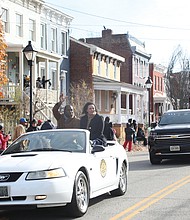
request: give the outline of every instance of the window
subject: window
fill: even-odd
[[[98,55],[98,75],[102,74],[101,73],[101,55]]]
[[[135,58],[135,69],[134,67],[135,71],[135,75],[138,76],[138,60],[139,59]]]
[[[109,111],[109,91],[105,91],[105,110],[108,111]]]
[[[101,91],[97,90],[95,90],[95,101],[97,109],[98,110],[100,111],[101,109]]]
[[[139,74],[140,77],[143,77],[143,61],[140,61],[140,65]]]
[[[56,70],[52,70],[51,75],[51,89],[55,90],[57,88],[56,83]]]
[[[106,61],[106,77],[109,77],[109,58],[107,56]]]
[[[2,16],[1,16],[3,27],[4,32],[8,33],[8,10],[4,8],[2,8]]]
[[[47,39],[46,37],[47,35],[47,31],[46,24],[41,24],[41,34],[40,32],[41,36],[41,48],[43,49],[47,49],[47,41],[46,43]]]
[[[161,77],[160,80],[160,91],[163,91],[163,81]]]
[[[43,76],[45,76],[45,68],[43,67],[41,67],[41,75],[40,73],[42,79]]]
[[[51,28],[51,51],[56,52],[57,50],[57,30],[55,28]]]
[[[117,77],[117,62],[115,60],[114,65],[114,79],[118,78]]]
[[[157,81],[158,79],[157,90],[160,91],[160,78],[158,76]]]
[[[154,76],[154,89],[157,90],[157,78],[158,77]]]
[[[35,21],[31,19],[29,19],[29,39],[33,41],[35,41],[35,28],[36,24],[35,26]]]
[[[66,56],[67,54],[67,33],[63,32],[61,34],[61,54]]]
[[[16,36],[22,37],[22,29],[23,19],[22,15],[18,14],[16,14]]]

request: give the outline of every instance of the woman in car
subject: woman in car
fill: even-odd
[[[101,116],[97,113],[97,109],[94,103],[90,102],[87,102],[83,108],[82,114],[85,114],[81,117],[80,122],[80,128],[84,129],[88,129],[90,132],[90,139],[94,141],[94,140],[102,142],[103,145],[106,144],[105,138],[103,134],[104,128],[104,120],[102,116]]]

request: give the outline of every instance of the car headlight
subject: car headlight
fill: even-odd
[[[62,168],[58,168],[56,169],[41,171],[37,171],[29,172],[26,177],[26,180],[35,180],[44,179],[57,178],[66,176],[66,174]]]
[[[151,133],[150,131],[150,136],[153,138],[157,137],[157,132],[152,131]]]

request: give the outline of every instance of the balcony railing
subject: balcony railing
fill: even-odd
[[[14,102],[16,99],[18,92],[20,89],[21,88],[17,85],[13,85],[9,84],[10,85],[5,85],[0,88],[0,102]]]
[[[34,105],[36,100],[38,100],[38,104],[44,107],[38,110],[36,117],[44,120],[51,119],[54,124],[56,124],[56,121],[54,117],[52,112],[52,108],[57,101],[57,90],[38,89],[34,89],[33,92],[33,107]],[[26,101],[28,103],[24,103],[28,109],[25,109],[26,112],[29,112],[29,108],[30,90],[28,86],[23,92],[23,94],[19,85],[9,85],[11,84],[3,86],[0,89],[0,96],[1,94],[0,100],[0,104],[3,105],[17,104],[22,97],[24,102]]]

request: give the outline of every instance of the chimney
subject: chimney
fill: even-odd
[[[102,30],[102,37],[105,38],[110,37],[112,34],[112,30],[110,29],[104,29],[106,30]]]

